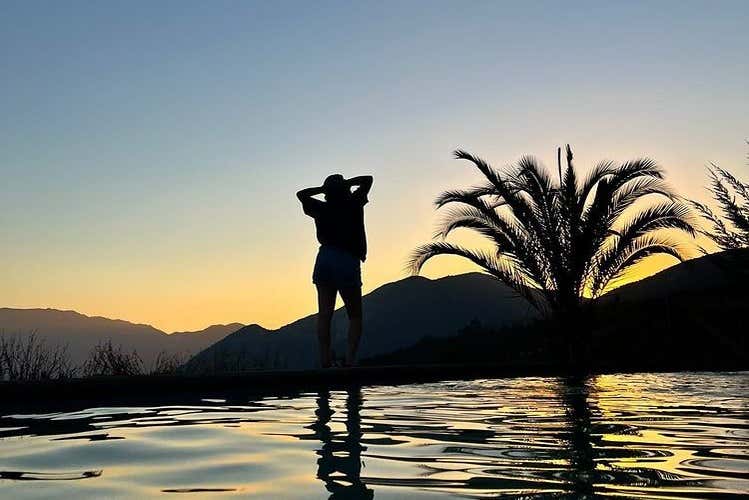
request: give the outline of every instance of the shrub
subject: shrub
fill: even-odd
[[[187,356],[175,353],[169,353],[166,351],[160,351],[149,374],[161,375],[168,374],[176,374],[181,366],[186,362]]]
[[[113,346],[111,339],[96,345],[92,350],[83,366],[83,374],[88,377],[93,376],[130,376],[143,374],[143,362],[135,350],[129,353],[123,351],[121,346]]]
[[[15,381],[32,381],[71,378],[76,375],[77,369],[72,366],[66,345],[49,346],[45,339],[38,336],[34,330],[25,335],[19,334],[8,335],[0,329],[0,380]]]

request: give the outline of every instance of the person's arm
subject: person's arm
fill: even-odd
[[[363,199],[367,196],[372,186],[373,182],[373,177],[370,175],[364,175],[350,178],[346,182],[350,187],[359,186],[352,192]]]
[[[314,196],[319,194],[323,194],[323,189],[320,185],[320,187],[312,187],[303,189],[297,192],[296,195],[299,200],[304,203],[305,201],[310,199]]]
[[[303,212],[307,215],[314,218],[320,213],[320,211],[325,204],[326,203],[313,197],[324,192],[322,187],[311,187],[300,190],[296,194],[297,197],[302,204]]]

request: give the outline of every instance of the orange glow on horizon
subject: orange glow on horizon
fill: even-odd
[[[248,222],[234,215],[219,232],[213,219],[206,217],[168,236],[183,243],[177,245],[154,237],[144,242],[130,234],[115,243],[102,240],[95,249],[84,245],[66,247],[32,246],[12,246],[7,248],[8,260],[13,263],[0,285],[0,307],[72,309],[83,314],[148,324],[167,332],[199,330],[215,324],[256,323],[272,330],[316,312],[316,299],[311,273],[317,248],[312,221],[303,215],[295,200],[289,197]],[[395,183],[387,177],[377,176],[366,216],[370,252],[363,269],[364,293],[407,276],[404,267],[411,249],[430,240],[441,213],[433,208],[433,197],[445,189],[469,186],[481,178],[471,167],[457,168],[458,164],[445,155],[439,174],[407,183]],[[439,257],[428,263],[421,274],[430,278],[479,271],[475,266],[457,257]],[[656,256],[639,263],[620,284],[642,279],[676,263],[673,258]],[[628,157],[632,155],[605,155],[581,149],[579,164],[588,165],[603,157]],[[470,247],[480,242],[482,238],[462,233],[455,239]],[[694,197],[703,188],[693,182],[678,191]],[[476,148],[486,158],[507,158],[508,154]],[[704,181],[700,166],[699,183]]]

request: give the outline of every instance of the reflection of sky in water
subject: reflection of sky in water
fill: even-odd
[[[62,412],[15,412],[0,419],[0,496],[11,498],[73,497],[77,498],[126,497],[135,498],[190,492],[200,496],[255,495],[259,498],[365,498],[490,497],[499,494],[613,494],[705,497],[717,494],[736,494],[749,490],[749,429],[746,393],[749,374],[711,374],[606,375],[588,381],[534,378],[453,382],[395,387],[369,387],[249,401],[211,399],[167,406],[93,408]]]

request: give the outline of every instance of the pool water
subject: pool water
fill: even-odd
[[[179,498],[327,498],[370,499],[522,497],[526,498],[608,496],[675,498],[722,498],[749,493],[749,372],[604,375],[587,379],[523,378],[460,381],[398,386],[369,386],[256,400],[212,395],[161,406],[83,407],[62,412],[31,406],[21,412],[0,410],[0,498],[142,498],[175,496]]]

